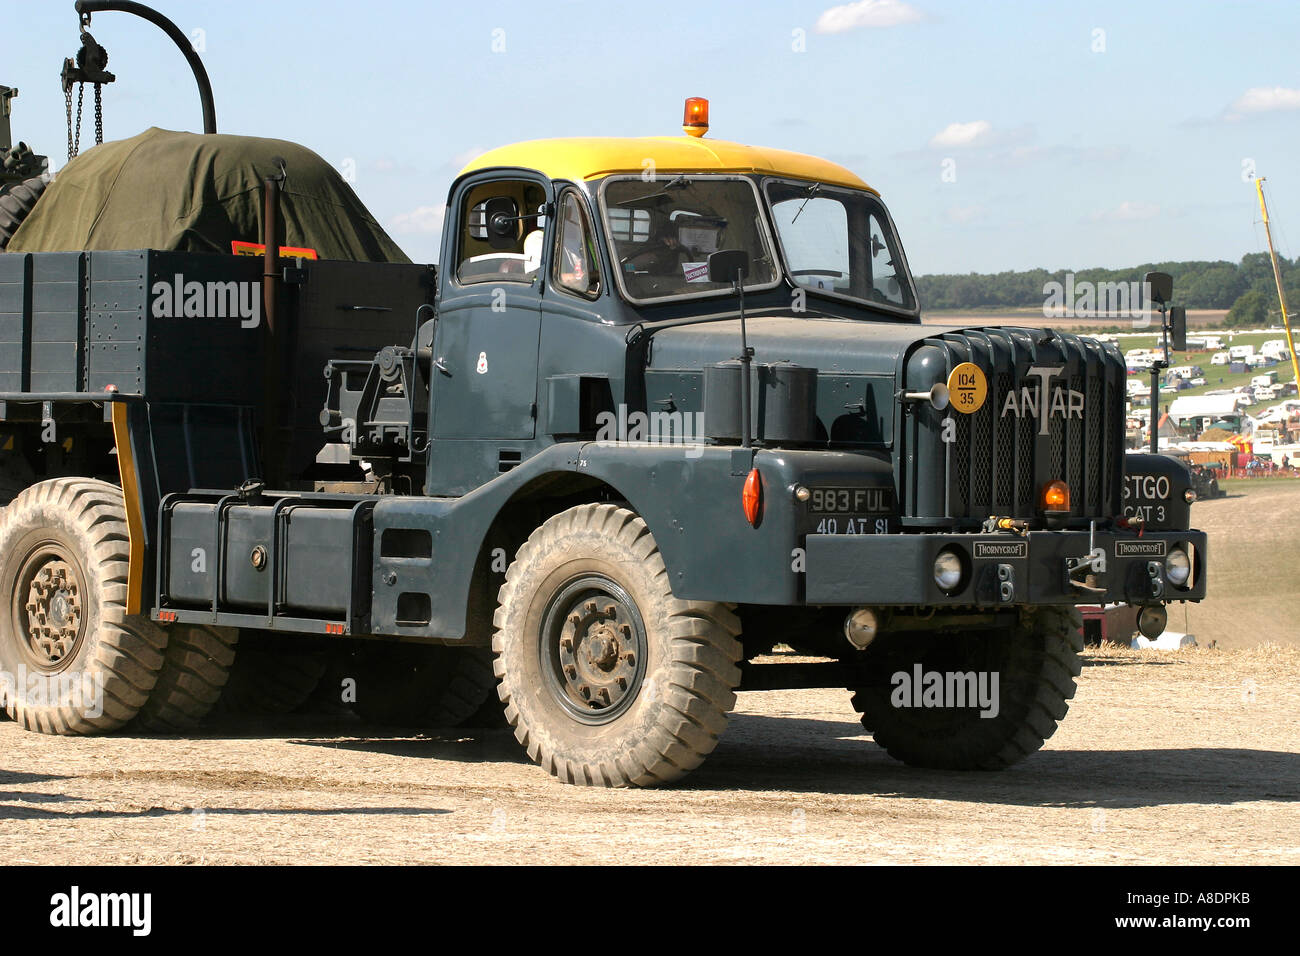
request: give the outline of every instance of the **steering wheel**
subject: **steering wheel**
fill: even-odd
[[[821,276],[826,276],[838,278],[842,278],[844,273],[839,271],[816,269],[807,269],[803,270],[793,270],[791,274],[794,276],[814,275]]]

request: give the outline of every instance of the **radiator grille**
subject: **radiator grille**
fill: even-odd
[[[1080,336],[1021,329],[987,329],[945,334],[926,340],[909,360],[906,370],[908,390],[924,390],[961,362],[971,362],[983,369],[988,386],[985,403],[972,415],[921,410],[908,417],[901,436],[906,446],[900,459],[904,517],[969,524],[993,515],[1036,518],[1038,490],[1049,480],[1064,479],[1071,488],[1072,518],[1106,518],[1118,513],[1124,448],[1124,409],[1117,403],[1126,371],[1117,349]],[[944,418],[949,415],[956,421],[945,429],[951,441],[944,441]],[[1051,369],[1044,387],[1043,369]]]

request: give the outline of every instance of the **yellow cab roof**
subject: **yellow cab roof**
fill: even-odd
[[[553,180],[585,181],[616,173],[642,173],[653,160],[656,174],[684,172],[757,173],[825,183],[877,192],[856,175],[840,165],[817,157],[794,152],[684,135],[675,137],[594,137],[542,139],[517,143],[490,150],[471,161],[460,174],[496,167],[515,167],[537,170]]]

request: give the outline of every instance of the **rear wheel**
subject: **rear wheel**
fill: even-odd
[[[143,730],[160,733],[173,733],[192,729],[209,714],[220,697],[236,655],[237,629],[177,624],[169,627],[165,658],[157,683],[137,717],[137,723]]]
[[[229,677],[213,709],[216,714],[235,716],[288,714],[301,708],[310,699],[325,675],[330,662],[327,648],[309,646],[311,639],[297,640],[291,635],[277,635],[264,639],[256,631],[240,630],[239,635],[240,646],[230,669]]]
[[[725,604],[685,601],[673,597],[668,573],[647,524],[630,510],[606,503],[574,507],[546,521],[519,550],[500,591],[493,644],[500,696],[507,721],[531,758],[564,783],[603,786],[648,786],[674,781],[699,765],[716,746],[735,701],[741,651],[738,619]]]
[[[360,651],[354,659],[355,699],[351,708],[364,719],[377,724],[417,727],[447,727],[461,724],[475,714],[489,697],[495,685],[491,652],[488,648],[427,645],[398,645],[384,644]]]
[[[99,480],[63,478],[39,483],[23,491],[0,514],[0,671],[4,674],[3,703],[8,715],[27,729],[60,734],[94,734],[119,728],[135,717],[148,698],[163,664],[166,634],[146,618],[126,614],[129,543],[122,493],[117,487]]]
[[[901,638],[892,646],[872,647],[871,684],[853,689],[852,703],[865,727],[892,757],[914,766],[947,770],[1004,769],[1041,748],[1067,712],[1081,667],[1078,656],[1083,644],[1080,616],[1074,609],[1040,608],[1025,617],[1017,627],[960,635],[925,635]],[[957,706],[940,691],[929,699],[916,681],[933,686],[926,676],[938,673],[947,684],[947,675],[974,674],[974,680],[960,683],[966,706]],[[981,689],[988,694],[981,702]]]

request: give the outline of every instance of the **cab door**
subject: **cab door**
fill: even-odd
[[[467,178],[454,192],[444,233],[445,260],[440,271],[440,296],[433,345],[430,463],[431,488],[447,484],[435,477],[464,472],[468,459],[488,461],[490,454],[466,447],[465,442],[512,443],[531,441],[536,434],[537,376],[545,254],[549,241],[553,188],[544,176],[519,170],[487,172]],[[455,485],[477,484],[467,476]]]

